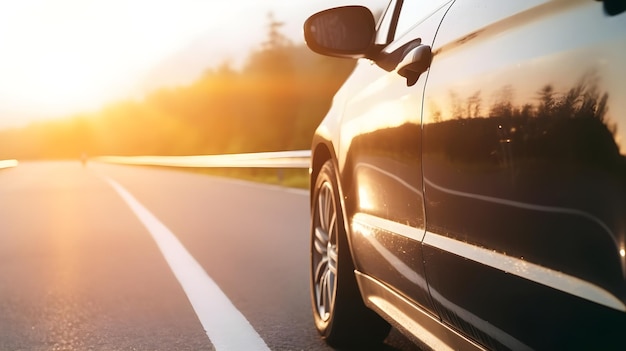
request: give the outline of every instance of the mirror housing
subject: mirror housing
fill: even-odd
[[[367,57],[372,48],[376,32],[374,16],[368,8],[361,6],[344,6],[330,9],[314,14],[305,21],[304,26],[304,34],[305,42],[312,51],[324,55],[336,57],[355,58]]]

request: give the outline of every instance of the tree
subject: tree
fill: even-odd
[[[270,13],[268,17],[267,38],[249,57],[244,67],[236,71],[227,61],[218,67],[207,69],[199,79],[186,86],[162,88],[151,93],[142,99],[117,102],[97,111],[69,119],[56,120],[8,131],[0,131],[0,150],[6,158],[77,158],[85,150],[90,156],[105,155],[165,155],[210,154],[271,151],[308,148],[314,131],[330,106],[333,95],[355,66],[355,60],[332,58],[314,54],[304,45],[294,45],[281,32],[282,24]]]

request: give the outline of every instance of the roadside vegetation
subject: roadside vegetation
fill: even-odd
[[[311,53],[304,44],[294,45],[280,31],[281,23],[269,16],[266,41],[251,53],[243,66],[236,69],[228,62],[209,69],[193,83],[185,86],[163,88],[147,95],[141,100],[119,101],[100,110],[50,121],[36,123],[23,128],[0,131],[0,159],[78,159],[83,153],[90,157],[105,155],[190,155],[238,153],[308,149],[314,130],[328,109],[333,95],[354,67],[354,61],[328,58]],[[280,172],[274,170],[222,170],[222,174],[248,174],[260,178],[275,178],[274,182],[286,184],[294,171]]]
[[[242,180],[282,186],[292,188],[309,189],[309,173],[308,169],[281,169],[247,168],[196,168],[194,169],[186,169],[194,172],[213,176],[224,177]]]

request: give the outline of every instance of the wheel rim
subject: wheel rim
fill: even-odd
[[[324,182],[319,189],[316,203],[313,228],[314,232],[312,252],[312,265],[316,307],[319,316],[324,322],[330,318],[334,304],[337,276],[337,233],[338,229],[337,220],[337,215],[332,187],[330,183]]]

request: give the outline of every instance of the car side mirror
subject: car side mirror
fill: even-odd
[[[330,9],[314,14],[305,21],[304,26],[304,35],[306,43],[311,50],[320,54],[337,57],[357,58],[366,57],[373,45],[376,31],[374,18],[371,12],[368,8],[361,6],[345,6]]]
[[[620,0],[603,0],[605,13],[610,16],[615,16],[622,13],[626,11],[626,1]]]

